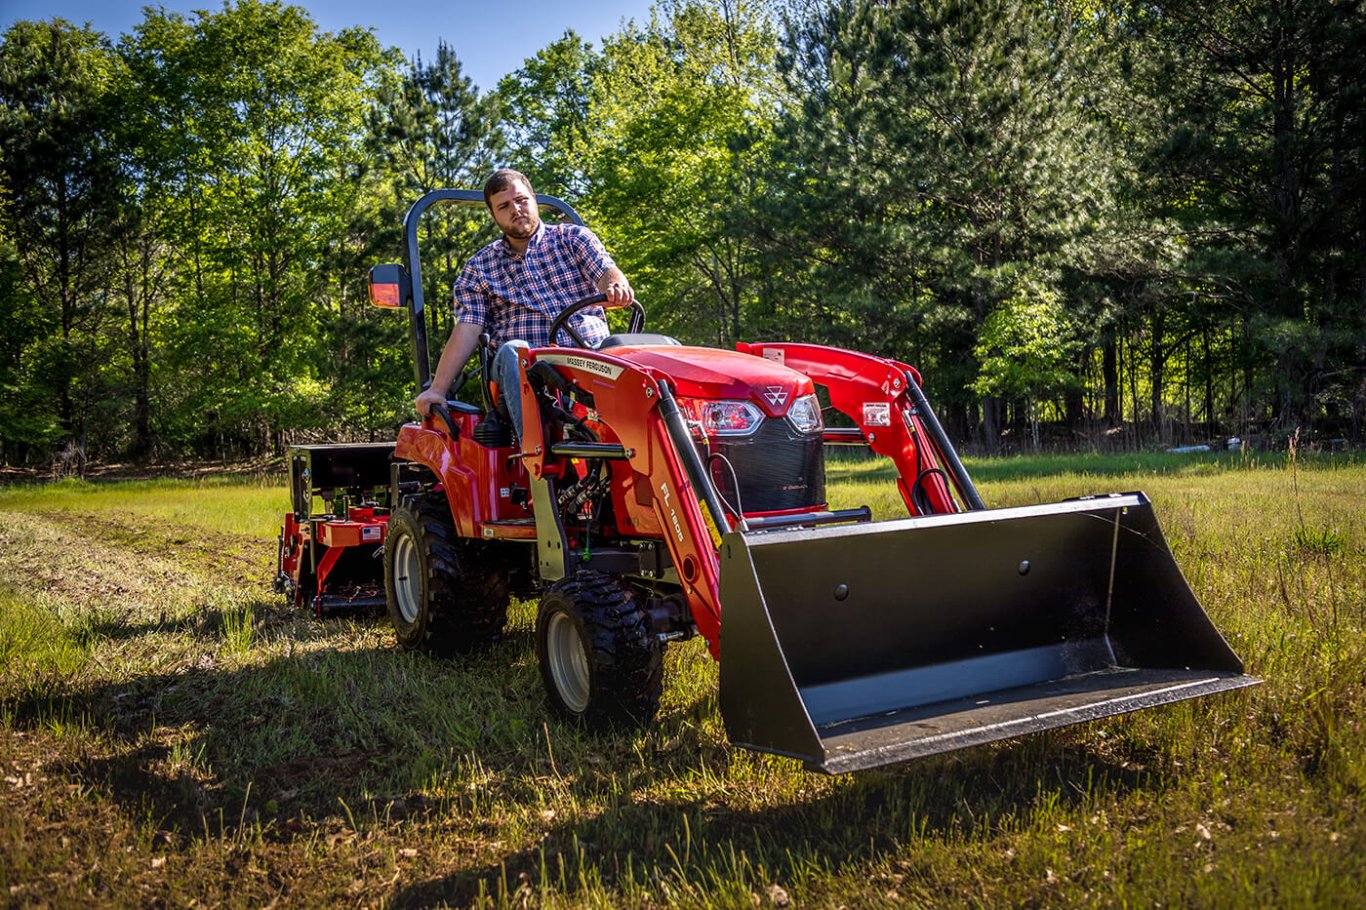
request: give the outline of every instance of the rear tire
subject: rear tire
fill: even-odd
[[[554,583],[541,599],[536,630],[537,650],[543,681],[551,704],[559,714],[590,727],[602,727],[616,721],[640,726],[651,721],[657,712],[662,691],[663,671],[663,646],[649,634],[648,622],[631,589],[614,578],[593,572],[582,572]]]
[[[445,496],[436,493],[410,498],[394,511],[390,519],[384,551],[384,573],[388,611],[401,648],[445,655],[470,649],[497,639],[505,627],[509,598],[508,582],[500,557],[485,543],[458,537]]]

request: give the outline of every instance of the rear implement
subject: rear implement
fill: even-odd
[[[392,443],[293,445],[288,452],[292,510],[285,517],[278,540],[275,591],[286,595],[295,606],[307,606],[318,616],[337,611],[382,608],[385,602],[378,555],[386,537],[390,502]]]

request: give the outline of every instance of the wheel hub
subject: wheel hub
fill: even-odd
[[[392,560],[394,575],[393,584],[394,594],[400,614],[405,622],[411,624],[417,621],[420,613],[421,581],[421,566],[415,541],[410,535],[402,534],[390,544],[395,548]]]
[[[587,709],[590,699],[590,674],[585,646],[576,624],[565,613],[557,612],[551,618],[546,637],[549,669],[557,691],[568,709],[578,715]]]

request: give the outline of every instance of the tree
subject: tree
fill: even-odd
[[[507,158],[528,176],[539,190],[573,199],[584,197],[589,189],[586,159],[590,145],[589,128],[590,92],[599,57],[593,53],[592,46],[570,30],[500,81],[497,91],[504,129],[508,136]]]
[[[57,319],[27,289],[18,253],[9,241],[0,241],[0,309],[6,316],[0,323],[0,461],[9,464],[26,462],[31,451],[48,449],[61,439],[62,431],[54,404],[45,356],[52,348],[44,342],[56,333]]]
[[[364,97],[382,60],[372,35],[358,30],[322,35],[301,8],[244,0],[215,14],[197,14],[194,20],[153,10],[139,27],[127,51],[152,79],[147,126],[179,133],[175,143],[156,155],[155,172],[175,190],[164,197],[164,223],[179,257],[173,299],[167,308],[164,388],[168,433],[221,448],[231,439],[250,450],[280,446],[283,428],[327,424],[326,394],[317,379],[329,361],[314,341],[334,312],[327,299],[328,282],[320,266],[345,232],[347,213],[358,190]]]
[[[435,61],[424,65],[419,55],[403,74],[385,71],[378,84],[376,103],[369,115],[370,150],[394,177],[398,196],[411,198],[440,187],[479,185],[503,149],[503,135],[498,122],[498,101],[491,95],[482,95],[463,71],[455,52],[443,41],[438,44]]]
[[[614,255],[650,301],[661,327],[690,339],[725,344],[741,336],[746,313],[756,296],[755,236],[748,216],[763,188],[761,173],[778,91],[772,53],[773,35],[764,10],[747,0],[671,0],[660,5],[648,26],[630,25],[607,41],[593,70],[585,162],[593,184],[585,202]]]
[[[384,215],[394,227],[392,234],[397,248],[400,215],[423,193],[437,188],[481,186],[502,152],[505,138],[499,120],[499,101],[492,95],[482,95],[463,71],[454,51],[441,41],[434,62],[425,65],[419,56],[402,74],[388,71],[380,79],[376,101],[368,117],[369,146],[374,163],[387,177],[393,202]],[[454,206],[445,206],[424,220],[422,248],[432,253],[424,275],[426,300],[443,300],[464,261],[489,236],[486,221]],[[450,331],[441,321],[448,308],[433,305],[426,310],[430,322],[429,340],[438,345]]]
[[[1165,51],[1159,76],[1172,110],[1154,161],[1161,167],[1164,210],[1183,227],[1190,251],[1185,269],[1194,285],[1220,293],[1231,305],[1224,322],[1243,334],[1247,348],[1246,394],[1283,432],[1324,419],[1328,401],[1349,412],[1366,372],[1366,276],[1361,267],[1364,236],[1362,100],[1366,79],[1360,48],[1366,36],[1366,20],[1360,0],[1268,0],[1238,8],[1195,0],[1155,4],[1155,14],[1143,21]]]
[[[19,357],[30,366],[22,396],[42,411],[55,412],[57,427],[42,431],[38,413],[23,416],[32,440],[74,440],[80,453],[85,453],[88,407],[96,398],[94,384],[99,358],[93,355],[107,309],[105,296],[113,246],[120,228],[120,173],[110,140],[112,126],[110,92],[115,63],[107,43],[96,33],[56,19],[46,22],[20,22],[11,27],[0,46],[0,192],[5,237],[12,243],[26,284],[44,315],[30,314],[25,321],[38,332]]]
[[[970,388],[979,370],[974,358],[977,329],[1011,293],[1014,274],[1023,266],[1051,276],[1084,265],[1088,241],[1100,231],[1113,207],[1113,178],[1079,65],[1083,58],[1067,11],[1014,0],[962,2],[843,2],[798,7],[788,24],[783,70],[792,96],[803,100],[783,117],[773,206],[764,218],[774,225],[770,260],[780,275],[771,303],[776,320],[823,328],[835,339],[865,331],[884,352],[939,368],[937,385],[949,392],[951,423],[964,431],[974,401],[951,390]],[[1001,429],[1001,402],[989,395],[981,401],[981,441],[994,448]]]
[[[1013,291],[987,317],[981,329],[974,354],[981,365],[978,379],[972,388],[980,395],[1022,400],[1034,451],[1039,448],[1039,402],[1052,396],[1060,396],[1077,383],[1074,367],[1076,354],[1080,346],[1077,328],[1072,322],[1053,283],[1028,274],[1017,276]]]

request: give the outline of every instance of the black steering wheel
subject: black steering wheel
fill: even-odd
[[[569,334],[577,346],[588,349],[593,348],[568,321],[571,317],[586,308],[607,303],[606,295],[600,293],[571,303],[555,317],[550,327],[549,336],[551,345],[556,344],[556,339],[561,329]],[[643,329],[645,322],[645,310],[638,300],[633,299],[628,305],[632,312],[627,332],[636,333]],[[620,308],[624,305],[619,305],[611,308]]]

